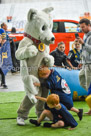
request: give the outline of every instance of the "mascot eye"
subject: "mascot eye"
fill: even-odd
[[[43,32],[46,28],[46,27],[45,24],[42,28]]]

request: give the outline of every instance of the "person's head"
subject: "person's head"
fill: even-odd
[[[58,105],[60,100],[59,101],[59,96],[56,94],[50,94],[47,98],[47,104],[49,108],[54,108]]]
[[[74,43],[75,48],[78,50],[82,49],[81,48],[81,45],[78,40],[75,40]]]
[[[58,45],[58,49],[60,52],[64,52],[65,50],[65,46],[64,42],[59,42]]]
[[[14,27],[11,28],[11,33],[16,33],[16,28]]]
[[[91,24],[90,20],[89,20],[85,18],[84,18],[79,21],[80,27],[82,31],[82,32],[87,33],[90,31],[91,31]]]
[[[6,32],[7,28],[7,24],[3,23],[1,24],[1,28],[3,28]]]
[[[2,35],[0,33],[0,44],[2,41]]]
[[[41,67],[38,69],[38,76],[41,78],[45,79],[49,77],[50,73],[51,72],[49,68],[45,66]]]

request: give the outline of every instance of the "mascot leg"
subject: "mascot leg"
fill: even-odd
[[[18,117],[20,117],[24,119],[27,119],[28,117],[28,116],[30,109],[35,105],[29,100],[28,96],[25,96],[22,102],[21,103],[19,108],[17,112],[18,113]]]
[[[43,102],[39,100],[38,101],[36,105],[36,112],[38,118],[44,109],[44,102]],[[48,88],[47,90],[45,87],[44,87],[40,88],[40,90],[38,96],[44,97],[47,98],[49,90],[48,92]]]

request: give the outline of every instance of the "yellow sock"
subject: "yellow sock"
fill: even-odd
[[[91,110],[91,95],[87,96],[87,98],[85,100],[90,108]]]

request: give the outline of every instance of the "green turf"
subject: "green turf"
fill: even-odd
[[[16,112],[19,106],[21,101],[23,98],[25,94],[24,92],[12,92],[6,93],[0,93],[0,136],[50,136],[48,135],[53,136],[90,136],[91,134],[91,129],[90,131],[91,125],[91,116],[83,116],[83,120],[81,121],[80,121],[75,113],[71,112],[78,123],[77,129],[70,131],[66,129],[61,129],[43,128],[41,124],[41,127],[36,127],[31,124],[30,125],[27,119],[26,122],[26,126],[20,126],[16,125],[16,119],[10,119],[12,118],[16,118],[17,116]],[[80,101],[82,102],[74,102],[74,106],[78,108],[83,108],[84,110],[84,112],[89,110],[87,109],[89,109],[85,101]],[[33,107],[32,109],[29,116],[31,117],[34,116],[34,117],[36,116],[34,111],[36,110]]]
[[[25,92],[23,91],[19,92],[0,92],[0,103],[4,103],[15,102],[20,102],[23,98],[25,94]]]
[[[22,100],[25,94],[25,92],[0,92],[0,118],[4,119],[9,118],[16,118],[17,116],[17,110],[20,104],[20,103]],[[29,117],[36,117],[35,112],[34,113],[35,109],[34,107],[33,107],[29,115]]]

